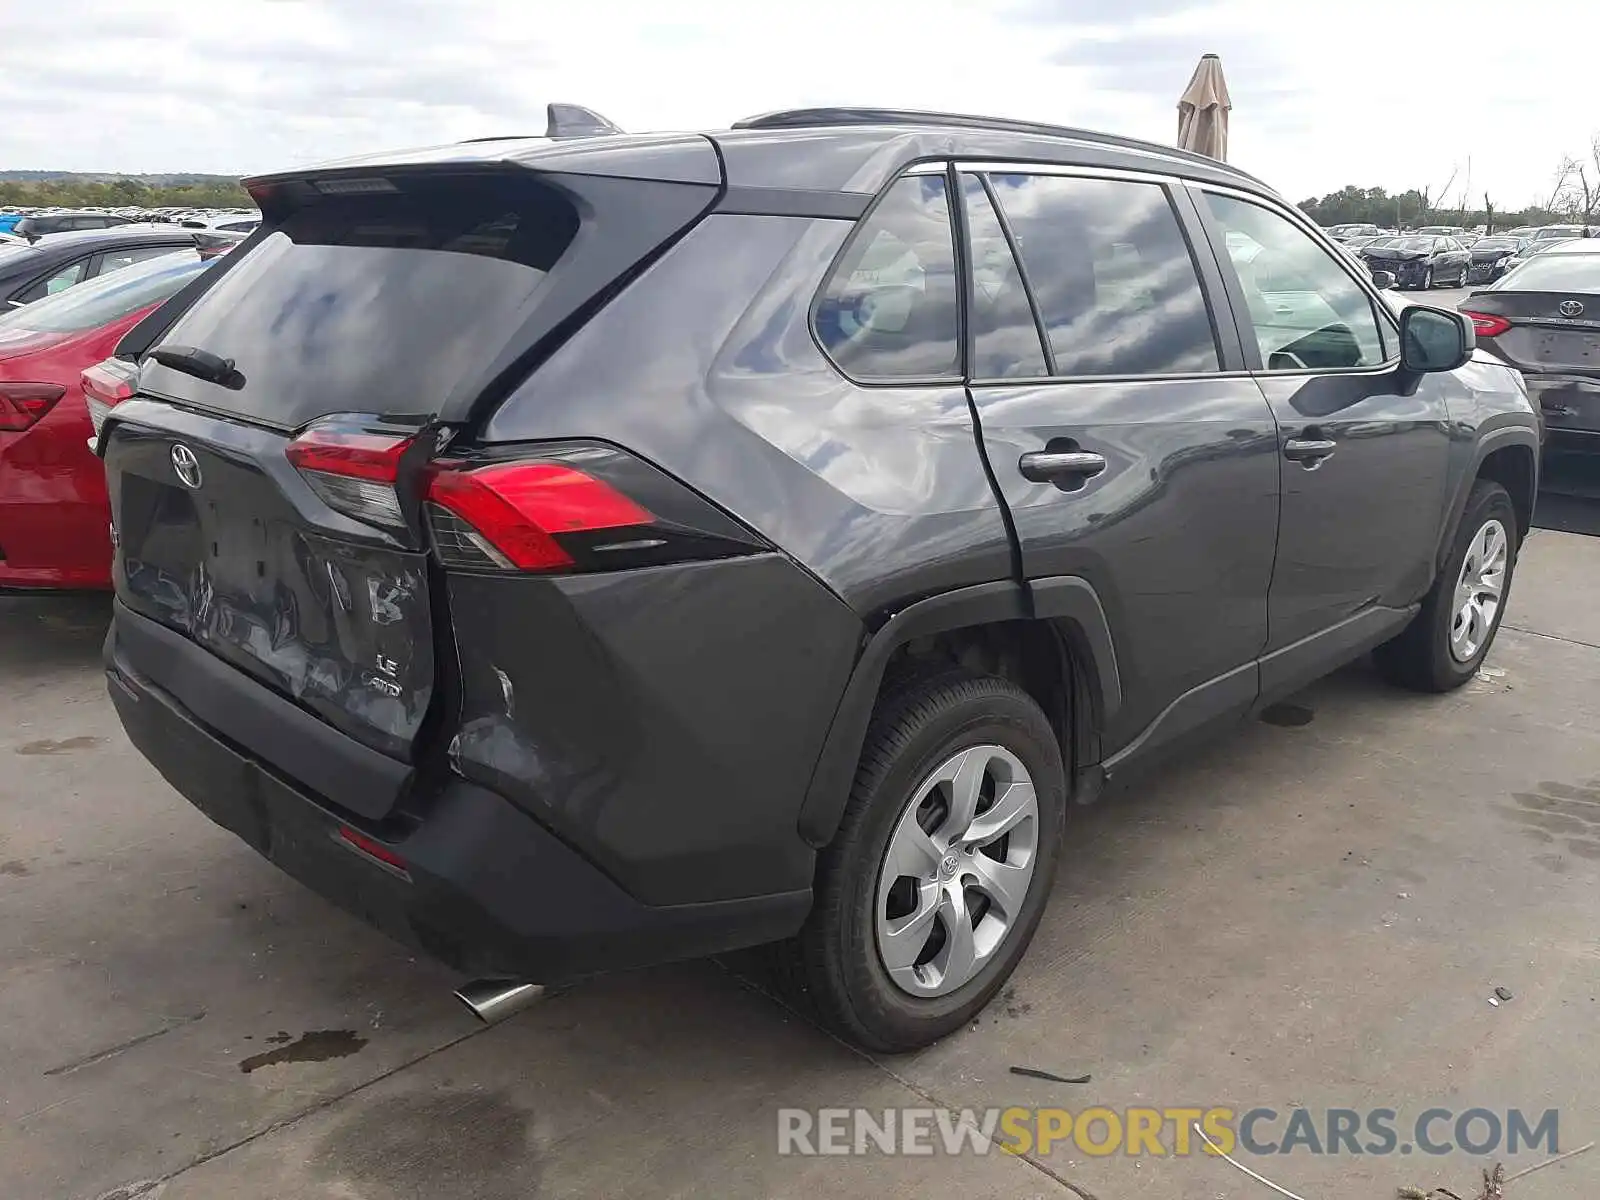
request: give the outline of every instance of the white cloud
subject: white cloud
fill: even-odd
[[[1582,150],[1600,122],[1583,103],[1600,13],[1582,6],[1473,0],[1352,0],[1316,7],[1270,0],[877,0],[853,4],[737,3],[732,0],[591,0],[577,4],[515,0],[231,0],[202,7],[191,0],[53,0],[8,11],[0,56],[0,167],[114,171],[210,171],[243,174],[367,151],[491,134],[542,131],[544,103],[562,99],[592,106],[628,129],[713,128],[754,112],[795,105],[847,103],[943,108],[1080,124],[1167,141],[1174,135],[1176,98],[1200,52],[1221,52],[1234,98],[1232,158],[1295,199],[1348,184],[1440,187],[1454,170],[1459,190],[1471,158],[1472,191],[1513,208],[1540,198],[1561,155]]]

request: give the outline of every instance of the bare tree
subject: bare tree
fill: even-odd
[[[1484,207],[1486,215],[1485,236],[1492,235],[1494,231],[1494,221],[1495,213],[1494,206],[1486,190],[1484,197]]]

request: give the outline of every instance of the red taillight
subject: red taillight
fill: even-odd
[[[284,453],[322,500],[334,509],[359,520],[393,526],[403,526],[404,520],[395,487],[401,457],[413,443],[409,436],[345,430],[309,429],[289,443]]]
[[[1473,324],[1475,334],[1480,337],[1491,337],[1500,335],[1510,329],[1513,323],[1498,314],[1486,314],[1462,310],[1462,314],[1470,318]]]
[[[92,425],[95,439],[99,438],[110,410],[118,404],[133,397],[138,370],[136,364],[112,357],[83,371],[80,379]]]
[[[58,384],[0,381],[0,431],[15,432],[28,429],[47,413],[65,393],[66,388]]]
[[[411,439],[392,435],[312,429],[302,434],[289,444],[286,450],[287,457],[299,470],[324,472],[354,478],[392,483],[397,479],[399,462]]]
[[[561,462],[527,462],[490,465],[472,470],[454,469],[443,463],[431,478],[426,499],[437,508],[432,521],[437,549],[447,565],[536,571],[572,566],[574,559],[551,535],[591,532],[653,523],[653,514],[605,483]]]
[[[409,879],[408,867],[404,859],[394,851],[378,841],[347,826],[341,826],[338,830],[338,837],[346,846],[384,866],[404,877]]]
[[[110,407],[134,396],[134,381],[137,375],[137,369],[132,363],[113,358],[90,367],[81,374],[81,385],[86,395],[100,400]]]

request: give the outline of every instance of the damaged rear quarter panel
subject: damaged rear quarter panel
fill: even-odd
[[[813,853],[797,835],[797,814],[813,766],[857,651],[862,624],[846,606],[787,558],[767,555],[611,573],[539,578],[454,575],[449,585],[462,673],[462,722],[450,756],[458,770],[527,809],[646,904],[680,904],[809,888]]]

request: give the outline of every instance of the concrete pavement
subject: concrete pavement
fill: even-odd
[[[0,600],[0,1094],[0,1194],[9,1199],[311,1200],[654,1196],[1071,1197],[1066,1181],[1100,1197],[1202,1198],[1270,1194],[1217,1158],[1088,1157],[1069,1143],[1048,1156],[779,1158],[776,1111],[783,1106],[1184,1105],[1352,1107],[1560,1109],[1563,1149],[1600,1135],[1593,1080],[1600,1069],[1596,887],[1600,874],[1600,541],[1541,530],[1526,544],[1506,627],[1482,678],[1443,699],[1396,693],[1359,665],[1308,689],[1282,724],[1257,723],[1075,818],[1056,897],[1012,986],[972,1029],[920,1054],[874,1062],[822,1036],[725,965],[698,962],[591,982],[483,1031],[447,996],[454,979],[324,905],[193,812],[123,740],[97,669],[103,601]],[[1301,1196],[1391,1196],[1400,1184],[1472,1192],[1481,1159],[1295,1155],[1241,1158]],[[1600,1151],[1517,1183],[1517,1200],[1597,1194]],[[1011,1065],[1093,1077],[1089,1085],[1056,1084],[1009,1074]],[[1486,1003],[1496,984],[1515,994],[1498,1008]]]

